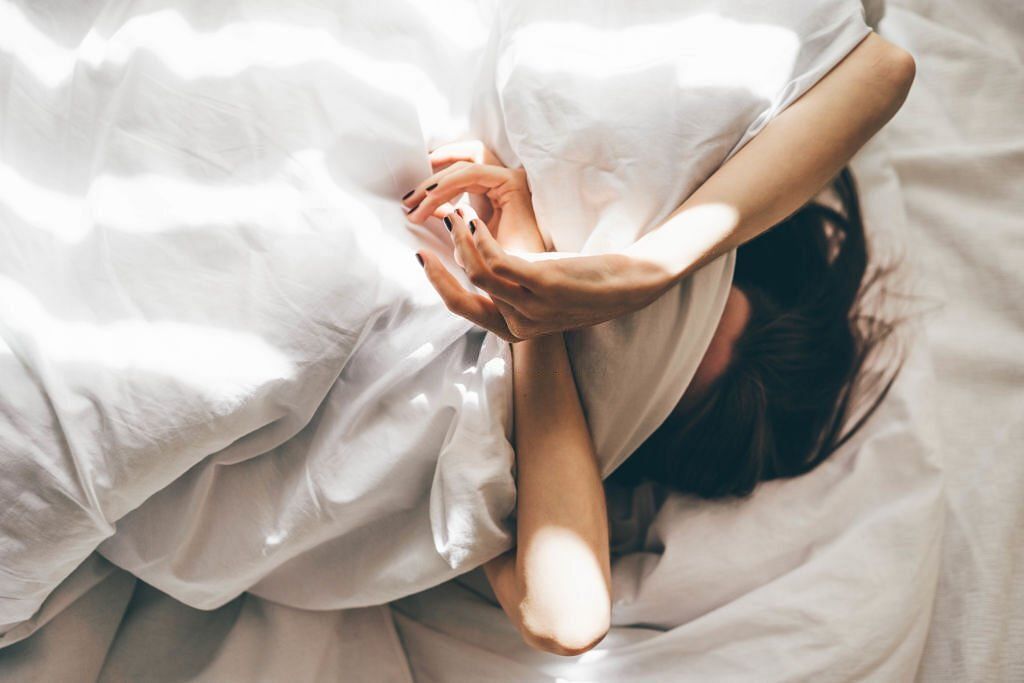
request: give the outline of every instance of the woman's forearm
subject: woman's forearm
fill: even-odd
[[[745,243],[801,207],[823,188],[867,141],[896,113],[907,95],[914,76],[914,61],[908,53],[872,33],[823,79],[771,123],[713,175],[660,227],[634,244],[626,254],[660,265],[674,282],[726,252]]]
[[[516,450],[518,467],[517,548],[487,564],[486,571],[500,603],[530,644],[558,654],[577,654],[595,645],[607,631],[610,615],[610,578],[607,517],[600,473],[561,334],[518,343],[513,346]]]

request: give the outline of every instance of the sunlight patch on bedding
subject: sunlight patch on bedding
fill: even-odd
[[[86,236],[94,225],[130,233],[154,233],[194,227],[242,224],[258,225],[279,231],[287,229],[307,210],[332,209],[362,225],[379,225],[380,221],[359,197],[340,188],[330,177],[324,153],[319,150],[303,150],[293,154],[277,180],[239,184],[211,184],[162,175],[144,174],[127,177],[109,174],[99,174],[91,184],[84,198],[41,187],[23,177],[14,169],[0,162],[0,203],[29,224],[48,231],[66,243],[74,243]]]
[[[484,363],[481,374],[482,380],[485,386],[495,382],[499,382],[505,377],[511,373],[511,367],[502,355],[497,355]]]
[[[70,77],[74,65],[75,53],[55,43],[37,29],[13,3],[0,3],[0,50],[8,54],[25,56],[24,64],[40,82],[52,89]]]
[[[479,2],[459,0],[434,0],[430,3],[410,3],[409,10],[418,11],[416,20],[425,26],[425,32],[434,35],[445,35],[454,37],[453,46],[467,53],[473,53],[487,40],[488,28],[481,20]]]
[[[409,354],[409,360],[420,360],[427,359],[431,357],[435,348],[433,343],[427,342],[422,345]]]
[[[424,71],[416,64],[375,59],[345,45],[324,29],[258,21],[238,22],[206,34],[195,31],[176,10],[163,10],[129,19],[107,40],[91,29],[75,51],[60,46],[39,30],[13,5],[0,3],[0,50],[19,57],[21,63],[43,84],[53,89],[69,80],[78,66],[85,65],[97,71],[120,69],[142,51],[153,54],[170,70],[183,79],[231,78],[250,68],[289,68],[319,61],[336,66],[348,76],[364,82],[375,89],[415,103],[425,121],[438,125],[452,119],[449,103]]]
[[[32,227],[46,231],[65,244],[74,245],[93,237],[95,227],[134,234],[155,234],[200,228],[215,230],[243,229],[253,235],[276,235],[316,231],[334,232],[337,244],[347,244],[349,258],[372,254],[375,275],[397,284],[418,304],[429,304],[438,300],[412,256],[405,216],[399,205],[353,187],[341,187],[330,171],[326,154],[317,148],[296,151],[274,179],[246,184],[206,184],[189,179],[149,174],[127,177],[101,173],[82,197],[43,188],[21,176],[16,170],[0,162],[0,217],[5,208]],[[427,355],[434,350],[422,347],[416,352]]]
[[[63,242],[77,242],[89,231],[90,225],[84,212],[85,204],[79,198],[57,191],[41,187],[25,179],[12,168],[0,161],[0,206],[4,207],[28,224],[46,229]]]
[[[462,400],[462,404],[465,406],[479,407],[480,403],[479,394],[474,390],[468,389],[466,385],[460,382],[456,382],[454,386],[459,393]]]
[[[712,14],[702,14],[671,22],[640,25],[607,30],[570,22],[537,22],[524,27],[514,34],[518,64],[540,72],[557,71],[598,78],[614,73],[637,71],[666,64],[675,64],[679,86],[685,88],[742,88],[770,101],[791,78],[801,41],[793,31],[776,25],[743,23]]]
[[[0,330],[14,332],[16,338],[36,340],[36,346],[25,350],[27,354],[36,355],[55,372],[62,373],[60,367],[78,365],[93,366],[100,372],[121,374],[135,372],[150,373],[172,378],[197,389],[204,395],[226,400],[251,394],[252,387],[292,378],[295,370],[291,361],[282,353],[254,334],[170,321],[125,320],[108,323],[98,323],[60,320],[50,314],[33,294],[14,280],[0,276]]]

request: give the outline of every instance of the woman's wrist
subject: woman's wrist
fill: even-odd
[[[501,208],[501,219],[498,238],[499,243],[507,250],[512,251],[531,253],[542,253],[547,250],[537,226],[535,215],[531,206],[522,202],[510,202]]]

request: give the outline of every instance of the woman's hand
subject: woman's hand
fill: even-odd
[[[503,247],[520,251],[537,252],[546,250],[532,208],[531,194],[524,169],[507,169],[481,142],[448,144],[429,155],[434,173],[403,197],[410,222],[421,223],[432,216],[443,218],[454,210],[453,203],[465,193],[485,196],[489,203],[480,216],[487,222],[492,234]],[[510,219],[501,220],[506,214]]]
[[[468,219],[458,211],[449,215],[457,259],[475,286],[487,292],[488,296],[466,290],[447,270],[437,257],[424,251],[420,253],[429,279],[450,310],[509,341],[517,341],[599,323],[641,308],[656,299],[672,282],[661,266],[620,254],[573,257],[533,262],[505,251],[481,219]],[[515,212],[505,210],[502,218],[503,230],[528,221]]]
[[[429,279],[452,311],[512,342],[603,322],[649,304],[672,284],[672,275],[658,264],[623,254],[592,256],[569,256],[543,261],[531,261],[508,252],[543,252],[545,248],[533,210],[527,178],[523,169],[507,169],[480,143],[460,143],[443,147],[430,155],[434,173],[403,198],[412,222],[421,222],[432,216],[447,217],[451,222],[457,262],[464,267],[472,283],[489,294],[490,298],[464,290],[436,259],[422,254]],[[453,213],[453,202],[464,193],[483,195],[489,200],[487,225],[468,207]],[[483,229],[475,234],[474,225]]]

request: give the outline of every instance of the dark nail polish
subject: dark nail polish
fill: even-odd
[[[452,231],[453,227],[453,225],[451,219],[447,216],[446,215],[443,219],[445,225],[449,231]]]
[[[469,225],[471,234],[475,234],[477,228],[476,225],[476,220],[475,219],[471,221],[470,221]]]
[[[407,199],[413,195],[415,191],[416,190],[411,190],[405,194],[402,198],[403,201]]]
[[[466,216],[465,215],[462,209],[457,207],[456,212],[459,216],[464,218]]]
[[[417,205],[407,210],[407,214],[411,214],[413,212],[418,208],[419,208],[419,205]]]
[[[421,266],[424,266],[424,260],[422,256],[418,253],[416,253],[416,257],[418,261]]]
[[[435,183],[425,188],[425,191],[430,191],[437,187],[438,185],[439,184]]]

